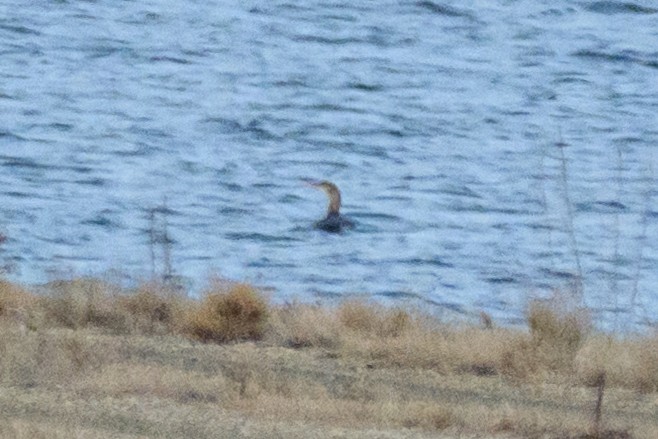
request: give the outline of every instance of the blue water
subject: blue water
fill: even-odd
[[[9,278],[33,285],[67,275],[113,276],[137,282],[163,270],[163,247],[151,245],[149,211],[166,203],[171,269],[194,292],[212,275],[251,282],[267,288],[274,300],[319,300],[356,294],[468,316],[483,310],[510,324],[521,320],[528,298],[550,296],[555,289],[582,296],[598,323],[622,329],[656,323],[658,316],[658,244],[655,148],[658,144],[658,6],[652,1],[316,1],[32,1],[0,1],[0,229],[8,238],[0,251]],[[304,185],[301,178],[330,179],[342,188],[345,213],[360,223],[355,231],[332,236],[309,227],[325,212],[325,195]]]

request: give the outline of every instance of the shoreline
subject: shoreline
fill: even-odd
[[[301,303],[271,305],[259,291],[246,283],[211,283],[202,299],[190,299],[153,282],[128,291],[95,279],[84,278],[51,283],[47,292],[37,295],[18,285],[0,280],[0,412],[0,433],[5,436],[26,437],[53,432],[47,437],[70,437],[73,433],[90,437],[336,437],[543,438],[558,439],[658,437],[658,333],[620,337],[595,331],[584,312],[565,307],[563,303],[532,303],[528,310],[526,328],[500,327],[484,314],[479,324],[449,324],[416,310],[386,307],[372,302],[351,300],[330,307]],[[596,422],[596,401],[599,390],[603,396]]]

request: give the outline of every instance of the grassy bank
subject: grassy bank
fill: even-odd
[[[213,283],[202,300],[193,300],[153,283],[130,291],[93,279],[53,282],[38,294],[8,282],[0,282],[0,437],[233,438],[238,437],[467,438],[658,438],[658,334],[619,338],[593,331],[584,314],[550,303],[535,303],[529,307],[527,329],[500,328],[485,317],[479,326],[448,325],[417,312],[352,301],[331,308],[305,304],[271,305],[250,285]]]

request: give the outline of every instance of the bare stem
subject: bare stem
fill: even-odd
[[[654,179],[654,174],[652,161],[650,156],[648,171],[649,175],[647,179],[649,184],[643,195],[644,210],[640,219],[641,232],[640,233],[638,247],[638,251],[635,270],[631,292],[630,303],[631,310],[635,310],[638,293],[640,273],[642,268],[644,248],[646,244],[647,235],[648,219],[650,211],[650,206],[652,202],[651,195]]]
[[[149,247],[151,267],[151,280],[155,279],[155,263],[156,255],[155,257],[156,234],[156,228],[155,209],[149,209]]]
[[[563,198],[567,214],[567,231],[570,241],[571,247],[575,260],[577,272],[577,277],[574,287],[574,291],[579,301],[583,300],[583,286],[582,281],[583,275],[579,249],[575,233],[574,216],[573,204],[570,196],[567,161],[564,151],[567,144],[561,141],[556,144],[560,153],[561,177]]]

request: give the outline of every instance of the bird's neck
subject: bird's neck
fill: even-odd
[[[339,211],[341,206],[341,200],[340,193],[336,192],[329,195],[329,203],[328,207],[327,216],[335,216],[339,215]]]

